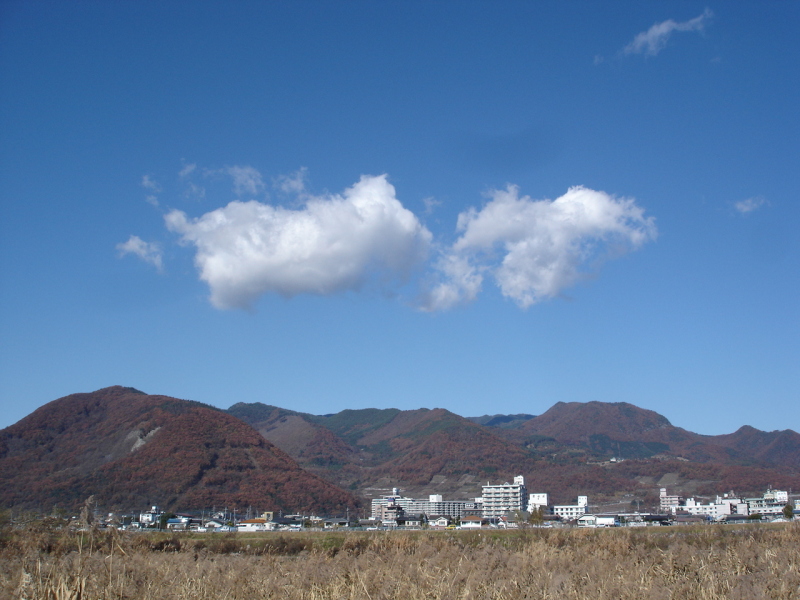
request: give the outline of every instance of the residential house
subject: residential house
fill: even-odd
[[[459,529],[479,529],[488,524],[487,520],[481,517],[477,516],[466,516],[461,519]]]
[[[242,532],[260,532],[272,530],[274,524],[271,522],[263,518],[255,518],[244,520],[238,523],[237,527],[237,531]]]

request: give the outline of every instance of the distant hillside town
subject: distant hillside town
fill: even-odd
[[[714,503],[702,504],[695,499],[667,494],[666,488],[660,488],[660,513],[639,513],[591,514],[588,495],[578,496],[575,505],[553,505],[548,502],[548,494],[540,492],[528,493],[523,475],[513,478],[513,483],[482,485],[482,496],[470,501],[444,501],[440,495],[430,495],[427,500],[402,497],[396,488],[390,496],[372,500],[372,519],[385,527],[401,527],[424,522],[426,517],[458,524],[461,528],[491,526],[499,527],[518,526],[523,522],[527,524],[560,523],[572,523],[580,527],[615,526],[625,523],[655,523],[660,524],[680,522],[757,520],[764,519],[793,519],[800,510],[800,499],[795,500],[794,506],[790,505],[788,491],[769,490],[759,497],[741,498],[729,493],[717,497]]]
[[[666,488],[660,488],[658,513],[639,512],[593,513],[587,494],[578,496],[575,505],[550,505],[548,492],[528,492],[523,475],[518,475],[509,483],[483,485],[481,496],[470,500],[444,500],[441,495],[431,495],[426,499],[404,497],[396,487],[390,495],[372,500],[370,518],[360,518],[348,510],[344,515],[335,517],[267,512],[254,514],[252,509],[242,512],[226,509],[197,513],[171,513],[154,506],[138,514],[118,516],[111,514],[104,518],[94,517],[96,524],[134,530],[157,529],[204,532],[232,532],[287,531],[306,529],[338,529],[343,528],[375,530],[412,529],[503,529],[527,527],[573,527],[588,528],[630,526],[635,527],[689,524],[800,520],[800,497],[791,505],[788,491],[770,489],[757,497],[739,497],[730,492],[717,497],[713,503],[701,503],[694,498],[668,494]],[[88,503],[79,519],[88,525],[92,519],[87,517]]]

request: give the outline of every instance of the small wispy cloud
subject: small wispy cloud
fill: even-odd
[[[422,200],[424,207],[424,214],[428,215],[432,214],[437,207],[441,206],[443,202],[432,197],[427,197]]]
[[[189,163],[184,165],[182,169],[179,172],[179,176],[182,180],[188,177],[196,170],[197,166],[195,163]]]
[[[637,34],[634,38],[622,51],[622,55],[642,54],[649,56],[656,56],[665,48],[670,38],[674,32],[702,32],[709,20],[713,17],[713,12],[707,7],[704,12],[699,16],[684,22],[677,22],[671,19],[655,24],[646,31]]]
[[[739,201],[734,204],[734,208],[741,214],[748,214],[758,209],[767,204],[766,199],[762,196],[756,196]]]
[[[308,171],[307,167],[303,167],[288,175],[283,175],[276,177],[273,181],[273,185],[284,193],[289,194],[301,195],[305,193],[306,189],[306,183],[308,176]]]
[[[250,195],[253,196],[257,195],[264,190],[264,183],[260,172],[252,166],[231,166],[222,170],[233,179],[233,187],[234,193],[238,196]]]
[[[196,163],[184,163],[178,174],[181,184],[185,186],[182,195],[188,199],[201,200],[205,199],[206,191],[205,187],[199,184],[194,180],[194,176],[198,173],[198,168]]]
[[[147,174],[142,177],[141,184],[144,188],[154,193],[160,193],[161,189],[160,185],[153,179]]]
[[[134,255],[146,262],[154,265],[160,273],[163,269],[162,254],[160,246],[156,243],[149,243],[132,234],[126,242],[117,244],[116,248],[120,257],[130,254]]]
[[[146,202],[156,207],[160,205],[156,194],[160,193],[162,190],[159,184],[147,174],[142,177],[141,186],[149,192],[145,198]]]

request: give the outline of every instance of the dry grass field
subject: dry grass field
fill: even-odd
[[[90,531],[66,533],[41,524],[4,532],[0,544],[0,594],[1,598],[49,599],[215,599],[359,600],[516,599],[724,599],[800,599],[800,523],[777,525],[719,526],[600,530],[532,530],[505,532],[363,532],[337,533],[164,535]]]

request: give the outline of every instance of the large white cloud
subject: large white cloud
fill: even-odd
[[[623,54],[644,54],[650,56],[655,56],[665,47],[673,32],[683,32],[702,31],[708,21],[714,14],[707,7],[704,12],[699,16],[684,22],[677,22],[671,19],[652,25],[647,31],[641,32],[622,50]]]
[[[212,304],[219,308],[247,307],[263,293],[273,292],[288,296],[303,293],[326,294],[358,288],[373,277],[387,281],[405,278],[413,268],[426,259],[432,236],[416,217],[397,200],[394,187],[382,176],[361,176],[360,181],[340,195],[306,198],[302,209],[294,210],[253,201],[235,201],[195,219],[189,219],[183,211],[174,210],[165,216],[167,228],[181,235],[183,242],[196,246],[195,261],[201,277],[210,287]]]
[[[442,310],[474,299],[480,290],[485,273],[491,273],[503,294],[524,308],[544,299],[554,297],[586,275],[602,260],[635,249],[656,236],[656,228],[652,217],[645,217],[643,209],[636,205],[633,199],[615,198],[603,192],[581,187],[570,188],[567,193],[555,200],[534,200],[527,196],[520,197],[517,186],[510,186],[505,190],[496,190],[490,194],[491,200],[480,210],[471,209],[459,215],[457,228],[461,235],[449,250],[444,253],[436,263],[441,279],[427,294],[424,303],[425,310]]]

